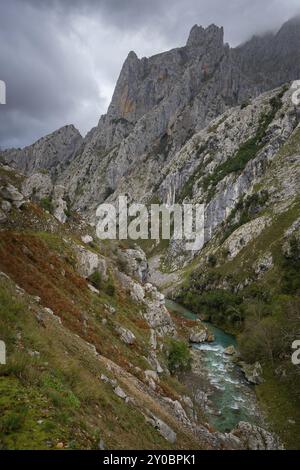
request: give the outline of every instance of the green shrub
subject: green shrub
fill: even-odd
[[[40,200],[40,206],[45,210],[51,213],[53,213],[53,206],[50,198],[49,197],[45,197]]]
[[[289,254],[287,254],[283,257],[282,266],[283,273],[282,280],[282,292],[285,294],[293,294],[300,295],[300,242],[294,237],[292,237],[289,242],[290,247]]]
[[[217,263],[217,259],[215,255],[211,254],[208,257],[208,262],[209,266],[214,267],[215,267]]]
[[[101,275],[99,271],[95,271],[89,278],[89,280],[94,287],[99,290],[101,289],[102,283],[102,279]]]
[[[109,296],[113,297],[115,293],[115,286],[111,283],[109,283],[106,287],[105,292],[106,290],[106,292]]]
[[[9,434],[13,432],[19,431],[21,429],[24,422],[25,417],[25,413],[17,412],[13,412],[13,411],[9,413],[1,420],[0,425],[1,434]]]
[[[187,344],[184,341],[172,340],[170,342],[168,360],[168,367],[172,375],[178,372],[178,373],[190,370],[191,366],[191,356],[189,348]]]

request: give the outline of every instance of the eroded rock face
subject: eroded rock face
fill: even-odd
[[[62,185],[58,185],[54,187],[52,202],[53,206],[53,214],[56,219],[60,221],[58,222],[65,223],[67,220],[67,214],[68,208],[66,200],[64,199],[65,195],[65,189]]]
[[[148,264],[146,256],[144,252],[141,248],[137,247],[134,249],[128,249],[124,251],[119,250],[118,256],[121,262],[124,267],[126,274],[136,279],[142,283],[146,282],[148,277]]]
[[[255,273],[258,277],[262,276],[273,267],[273,257],[271,252],[266,252],[263,256],[259,258],[259,260],[255,263],[254,267]]]
[[[144,314],[144,318],[152,329],[155,330],[158,335],[163,336],[167,335],[174,336],[176,330],[174,324],[168,311],[165,306],[164,295],[159,292],[156,287],[149,283],[148,282],[145,286],[146,297],[144,301],[147,307],[147,308]]]
[[[245,422],[240,422],[237,426],[231,433],[231,434],[239,438],[242,443],[243,447],[248,450],[282,450],[283,447],[278,438],[278,437],[262,428],[252,424]]]
[[[229,258],[233,258],[237,256],[238,253],[262,232],[270,221],[267,217],[260,217],[244,225],[234,232],[229,238],[224,245],[224,249],[228,250],[228,254]]]
[[[22,191],[25,196],[29,198],[40,200],[47,197],[51,197],[53,189],[53,184],[51,178],[48,174],[39,173],[35,173],[30,176],[24,180],[22,187]]]

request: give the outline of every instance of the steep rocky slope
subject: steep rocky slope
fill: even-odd
[[[70,222],[64,225],[40,206],[23,195],[22,189],[26,184],[26,177],[3,165],[0,168],[0,200],[1,208],[0,231],[0,334],[7,347],[7,363],[0,368],[0,447],[5,449],[82,448],[135,449],[139,448],[164,449],[279,448],[280,444],[277,438],[263,429],[243,423],[229,433],[223,434],[212,429],[207,422],[204,410],[189,389],[178,380],[182,359],[171,351],[184,351],[187,368],[190,359],[184,337],[206,331],[200,322],[172,318],[165,306],[164,296],[147,280],[148,268],[144,253],[137,247],[129,249],[122,244],[97,242],[92,229],[74,213],[70,217]],[[253,438],[249,441],[249,431]]]

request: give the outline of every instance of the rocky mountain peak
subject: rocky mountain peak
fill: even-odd
[[[206,28],[204,28],[195,24],[192,28],[189,35],[186,45],[188,47],[197,47],[202,46],[205,44],[209,44],[214,43],[221,47],[223,46],[224,32],[223,27],[219,27],[214,24],[212,24]]]
[[[283,25],[278,32],[276,36],[277,40],[277,41],[281,41],[285,43],[288,43],[290,47],[292,47],[296,45],[294,41],[299,41],[300,35],[300,15],[295,17],[294,17],[289,20],[285,23]]]
[[[83,139],[80,133],[73,124],[69,124],[62,127],[52,133],[41,138],[32,145],[21,149],[11,149],[3,152],[3,156],[6,162],[18,168],[26,174],[31,174],[41,170],[49,171],[53,175],[66,166],[72,159],[83,142]]]
[[[134,61],[138,60],[138,57],[136,53],[132,50],[131,50],[128,54],[126,61]]]

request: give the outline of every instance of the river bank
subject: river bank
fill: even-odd
[[[214,341],[209,343],[192,344],[193,365],[191,373],[185,374],[184,381],[193,391],[194,396],[201,406],[209,423],[216,429],[222,432],[228,432],[233,428],[241,421],[246,421],[252,424],[263,425],[263,420],[257,402],[254,387],[247,382],[239,366],[235,364],[230,356],[225,353],[225,349],[229,346],[236,346],[236,338],[209,323],[204,322],[214,336]],[[197,316],[187,309],[170,300],[166,300],[166,305],[168,309],[177,314],[189,319],[197,319]]]

